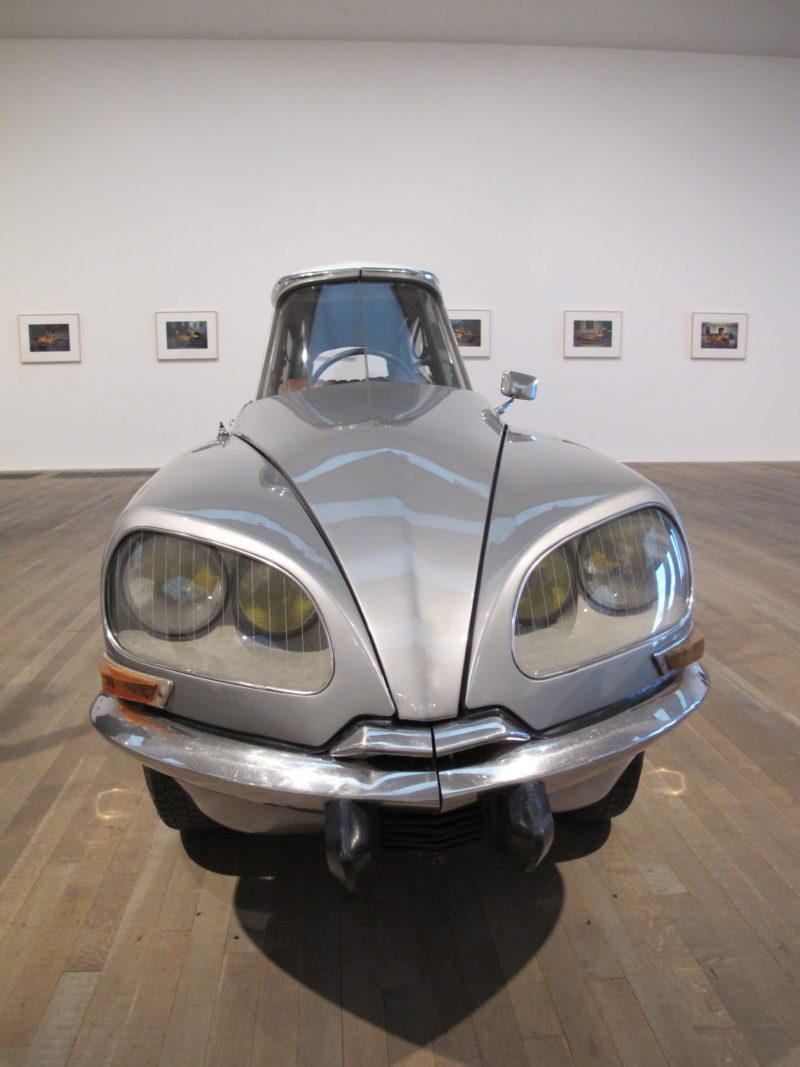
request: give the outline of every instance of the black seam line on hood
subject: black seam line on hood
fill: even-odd
[[[474,630],[482,581],[489,534],[493,515],[494,503],[503,453],[508,431],[508,425],[504,424],[498,449],[488,501],[483,535],[475,583],[462,676],[461,689],[459,697],[459,715],[465,710],[465,705],[469,672],[472,658],[474,637]],[[434,743],[434,757],[436,755]]]
[[[294,481],[278,462],[260,448],[249,438],[241,433],[232,434],[249,446],[278,472],[285,480],[300,505],[323,541],[331,557],[346,585],[363,625],[384,683],[395,717],[399,715],[383,664],[376,648],[370,627],[367,622],[358,599],[345,569],[323,527]]]

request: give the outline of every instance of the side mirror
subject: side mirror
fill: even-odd
[[[524,373],[505,370],[502,375],[500,390],[503,395],[509,398],[506,402],[495,409],[498,416],[506,412],[515,399],[533,400],[536,396],[538,387],[538,378]]]

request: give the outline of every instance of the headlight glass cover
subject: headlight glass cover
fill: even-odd
[[[662,509],[649,506],[588,530],[542,557],[528,574],[520,589],[514,614],[514,658],[520,670],[531,677],[547,677],[602,659],[671,629],[685,617],[691,604],[691,582],[687,550],[675,523]]]
[[[187,538],[151,531],[139,531],[128,536],[116,549],[106,575],[107,620],[114,639],[124,651],[149,664],[223,680],[295,692],[319,692],[332,677],[333,661],[327,631],[310,596],[297,580],[275,565]]]

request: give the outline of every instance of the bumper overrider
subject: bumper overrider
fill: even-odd
[[[337,738],[325,752],[311,752],[211,732],[153,709],[103,693],[91,708],[91,721],[105,738],[137,758],[140,762],[185,784],[252,802],[318,812],[324,819],[328,863],[332,873],[350,888],[372,852],[371,813],[377,807],[409,812],[451,812],[493,793],[504,813],[504,829],[526,870],[532,870],[548,852],[553,836],[552,800],[562,793],[610,771],[609,788],[627,764],[655,739],[687,717],[705,697],[709,682],[701,665],[694,663],[672,676],[657,692],[613,713],[579,721],[555,735],[538,736],[498,709],[432,724],[359,723]]]

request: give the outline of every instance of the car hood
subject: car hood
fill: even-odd
[[[348,582],[370,632],[401,719],[431,720],[454,717],[458,712],[485,531],[502,434],[483,397],[470,391],[403,383],[362,383],[305,390],[248,404],[233,426],[234,434],[251,444],[292,481],[297,494],[323,533]]]

